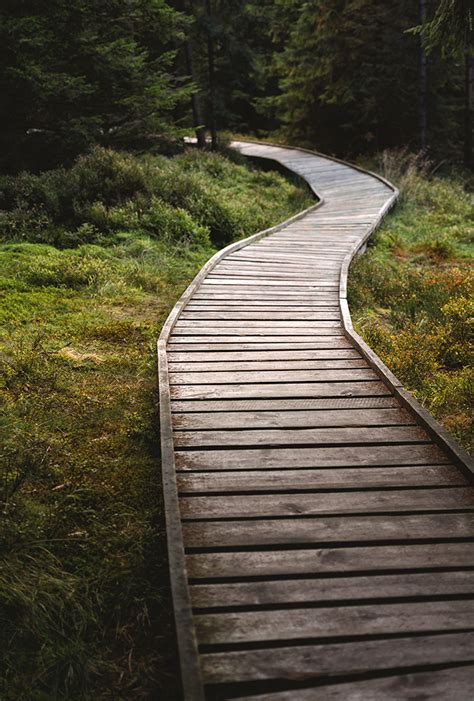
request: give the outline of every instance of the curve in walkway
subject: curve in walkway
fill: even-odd
[[[352,329],[345,296],[348,264],[394,202],[398,193],[388,182],[348,164],[303,150],[236,141],[233,145],[246,155],[273,159],[306,179],[322,202],[278,227],[228,246],[207,263],[173,310],[159,339],[160,402],[165,503],[172,585],[185,699],[202,699],[404,699],[429,690],[428,698],[469,698],[473,693],[474,574],[472,462],[408,393]]]

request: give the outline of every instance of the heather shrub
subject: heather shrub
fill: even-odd
[[[463,178],[459,176],[429,177],[429,165],[424,160],[406,153],[385,152],[373,169],[379,168],[401,188],[402,196],[399,205],[375,236],[368,252],[353,262],[349,283],[349,299],[355,327],[401,381],[468,447],[472,439],[472,389],[468,385],[472,382],[474,295],[474,273],[470,264],[474,209]]]

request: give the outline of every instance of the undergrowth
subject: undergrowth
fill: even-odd
[[[474,226],[474,203],[467,176],[457,172],[442,176],[432,175],[432,165],[422,158],[405,153],[387,152],[371,168],[383,174],[400,188],[400,202],[374,238],[368,252],[352,265],[349,283],[350,304],[355,327],[401,381],[467,449],[473,449],[473,394],[474,382],[473,361],[474,276],[472,265]]]
[[[218,245],[278,222],[312,203],[307,194],[275,173],[262,173],[218,155],[190,152],[170,160],[159,157],[138,158],[97,148],[70,169],[3,179],[0,188],[1,327],[0,340],[3,451],[0,472],[0,562],[1,698],[7,701],[44,701],[54,699],[177,699],[175,653],[168,582],[160,483],[155,344],[161,326],[175,300]]]

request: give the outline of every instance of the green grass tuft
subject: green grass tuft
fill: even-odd
[[[474,277],[472,266],[474,227],[474,210],[472,193],[467,190],[467,179],[461,174],[439,177],[428,177],[430,165],[418,157],[403,153],[385,153],[373,167],[382,172],[400,187],[401,199],[394,212],[375,235],[367,253],[356,260],[352,266],[349,283],[349,299],[355,327],[398,377],[468,450],[473,448],[473,361]]]

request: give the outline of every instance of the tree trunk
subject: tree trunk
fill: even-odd
[[[199,81],[195,65],[193,43],[192,36],[188,35],[187,39],[184,45],[184,56],[187,72],[198,89],[191,96],[191,103],[193,118],[193,125],[195,130],[197,141],[198,148],[206,148],[206,136],[205,123],[202,106]],[[177,0],[176,7],[179,11],[192,16],[192,11],[187,0]]]
[[[209,126],[211,134],[211,146],[212,150],[217,150],[217,130],[215,108],[215,58],[214,47],[213,24],[213,17],[211,0],[206,0],[206,10],[208,27],[207,32],[208,64],[209,92]]]
[[[201,97],[199,92],[194,92],[191,97],[192,110],[193,114],[193,121],[197,140],[198,148],[206,148],[206,129],[205,131],[203,112],[201,102]],[[193,48],[191,40],[190,38],[186,43],[185,50],[187,70],[193,81],[197,86],[198,84],[194,62]]]
[[[427,92],[427,59],[423,35],[420,35],[420,103],[419,108],[420,130],[420,147],[423,152],[427,150],[428,142],[427,135],[428,115]],[[423,26],[426,22],[426,0],[420,0],[420,21]]]
[[[465,123],[464,146],[464,162],[467,168],[474,168],[473,147],[474,108],[474,57],[468,47],[465,56]]]

